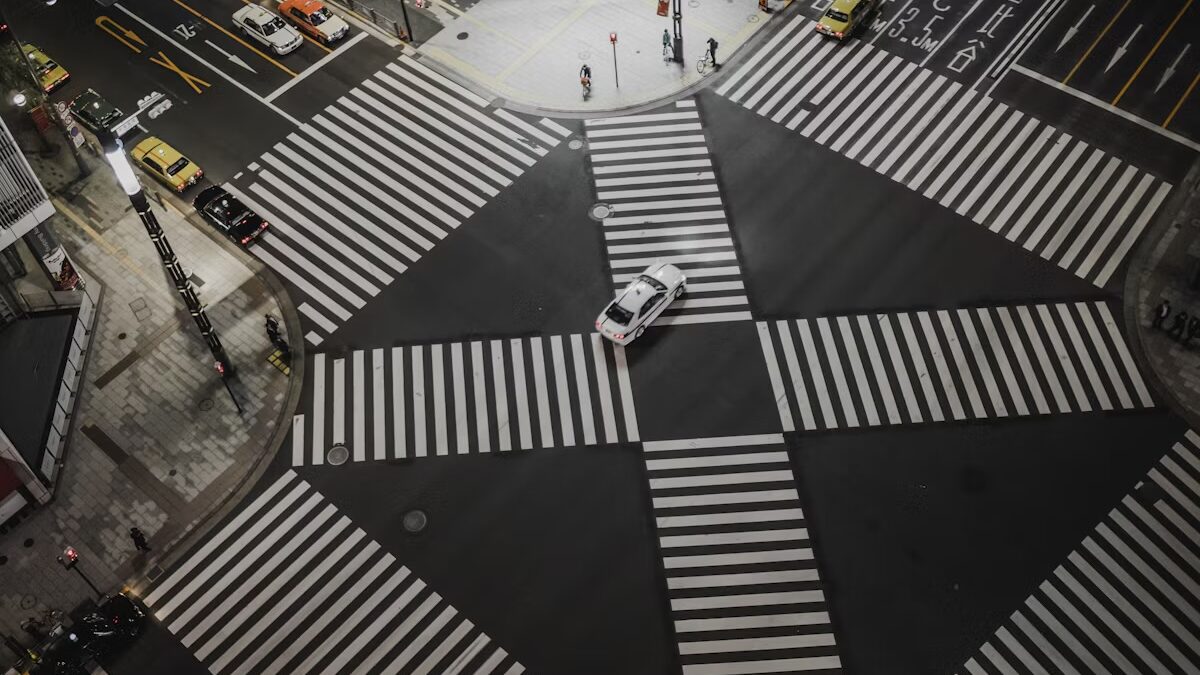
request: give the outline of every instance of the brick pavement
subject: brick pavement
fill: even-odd
[[[52,227],[93,288],[104,288],[66,458],[53,501],[0,537],[0,554],[8,558],[0,568],[0,631],[25,639],[18,622],[49,607],[67,610],[79,604],[89,592],[83,581],[54,562],[65,544],[79,548],[82,570],[105,591],[136,583],[153,564],[163,564],[188,533],[200,533],[216,511],[249,486],[279,446],[297,402],[302,371],[292,381],[264,360],[271,350],[263,328],[263,314],[283,315],[288,335],[299,335],[296,313],[277,283],[256,261],[192,223],[171,204],[154,209],[185,269],[189,272],[239,374],[233,387],[245,412],[240,416],[213,370],[211,356],[166,275],[140,221],[107,168],[93,156],[97,169],[85,181],[69,184],[75,173],[69,156],[64,152],[49,160],[29,158],[59,208]],[[154,549],[149,556],[136,555],[127,531],[132,525],[142,528]],[[302,340],[290,340],[300,350]]]

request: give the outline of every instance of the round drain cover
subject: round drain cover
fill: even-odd
[[[423,510],[414,509],[405,513],[402,519],[402,524],[405,530],[410,533],[418,533],[424,530],[428,523],[428,516]]]
[[[326,459],[330,465],[338,466],[343,464],[349,459],[349,452],[345,445],[333,445],[328,451]]]
[[[461,32],[456,35],[457,40],[464,40],[468,38],[469,34],[466,32]]]
[[[573,150],[578,150],[582,148],[584,144],[580,139],[574,139],[568,142],[568,147]]]
[[[199,409],[202,411],[207,411],[212,409],[214,404],[212,399],[202,399],[199,404]]]
[[[602,220],[609,217],[613,214],[613,209],[609,204],[599,203],[592,206],[589,212],[590,217],[596,220]]]

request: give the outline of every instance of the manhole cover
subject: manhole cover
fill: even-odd
[[[168,475],[172,477],[176,476],[178,472],[177,471],[176,469],[173,469],[169,470]]]
[[[611,206],[603,203],[599,203],[592,206],[589,212],[590,217],[598,221],[607,218],[612,215],[613,211]]]
[[[334,445],[327,451],[327,461],[330,465],[337,466],[344,464],[349,459],[349,452],[345,445]]]
[[[121,332],[117,336],[119,340],[123,340],[126,339],[127,335],[125,332]]]
[[[212,399],[202,399],[199,404],[199,409],[202,411],[208,411],[212,409],[214,404]]]
[[[419,533],[428,525],[428,516],[424,511],[415,509],[405,513],[402,519],[402,523],[405,530],[410,533]]]
[[[34,539],[32,538],[26,538],[23,542],[23,546],[26,548],[31,548],[34,544]]]
[[[37,601],[36,596],[30,595],[23,595],[19,602],[21,608],[26,610],[31,609],[37,605]]]
[[[574,139],[568,142],[568,147],[572,150],[577,150],[581,149],[584,145],[583,141],[579,139]]]
[[[469,36],[468,32],[461,32],[456,35],[456,36],[458,40],[464,40],[468,38]]]
[[[748,16],[748,23],[757,23],[759,20],[759,15],[757,14],[753,14]]]

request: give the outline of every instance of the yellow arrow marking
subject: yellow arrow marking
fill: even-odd
[[[184,71],[171,61],[163,52],[159,51],[157,57],[150,57],[151,61],[177,74],[198,94],[203,93],[198,85],[202,85],[205,87],[212,87],[211,83],[203,80],[198,77]]]
[[[95,25],[105,32],[119,41],[136,53],[140,54],[142,50],[131,42],[135,42],[144,47],[146,44],[138,35],[131,30],[125,28],[108,16],[100,15],[95,20]]]

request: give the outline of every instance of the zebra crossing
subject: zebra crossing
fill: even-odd
[[[411,673],[520,675],[525,669],[437,593],[373,541],[304,480],[288,470],[180,566],[157,582],[144,600],[151,611],[214,675],[254,673],[260,675],[319,673]]]
[[[772,673],[840,669],[841,663],[784,439],[780,433],[751,436],[643,442],[659,546],[665,572],[673,624],[684,675],[715,675],[733,673]]]
[[[253,253],[300,292],[299,310],[310,322],[304,338],[315,347],[450,233],[527,170],[571,132],[544,117],[534,124],[502,109],[489,109],[487,101],[406,55],[382,69],[286,137],[224,187],[270,222],[271,232],[253,247]]]
[[[1083,279],[1104,288],[1170,192],[1172,185],[1022,112],[858,39],[841,46],[816,34],[810,21],[798,15],[781,29],[717,89],[717,93],[928,197]]]
[[[1200,673],[1200,436],[1189,429],[1183,442],[1176,443],[1131,494],[1127,495],[1005,622],[960,671],[971,675],[1031,673],[1079,674]]]
[[[674,263],[688,276],[687,295],[672,304],[655,323],[676,324],[747,320],[751,319],[738,259],[694,99],[676,101],[674,110],[585,121],[585,130],[598,202],[611,208],[611,214],[603,219],[603,229],[614,288],[621,289],[649,264],[658,261]]]
[[[797,418],[804,431],[954,420],[1153,407],[1154,403],[1106,302],[1099,301],[848,316],[756,324],[784,431],[795,431]]]
[[[324,464],[326,450],[335,445],[346,445],[353,461],[379,460],[639,441],[639,436],[625,351],[597,335],[574,334],[356,350],[341,356],[316,353],[308,370],[313,400],[307,415],[297,415],[293,421],[293,466]]]

